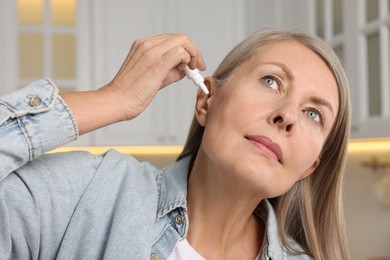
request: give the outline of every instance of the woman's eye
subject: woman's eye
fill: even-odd
[[[268,76],[263,77],[262,79],[264,83],[266,86],[278,91],[279,89],[279,87],[277,79],[275,77],[271,76],[268,75]]]
[[[320,112],[316,110],[311,109],[313,110],[308,110],[306,113],[309,118],[317,122],[321,122],[322,120],[322,116]]]

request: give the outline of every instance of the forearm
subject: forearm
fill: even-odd
[[[118,122],[126,120],[126,118],[122,115],[120,107],[122,102],[114,92],[113,90],[108,87],[103,87],[97,90],[80,92],[61,93],[60,94],[74,116],[79,130],[79,135],[87,133],[105,126]]]
[[[188,64],[189,68],[198,68],[203,71],[206,67],[201,54],[189,39],[184,35],[167,34],[136,41],[133,45],[128,55],[124,61],[120,69],[112,81],[108,84],[95,91],[91,91],[75,93],[65,93],[61,95],[74,115],[78,126],[80,135],[111,124],[118,122],[132,119],[138,116],[151,102],[159,90],[176,81],[184,77],[183,67]]]

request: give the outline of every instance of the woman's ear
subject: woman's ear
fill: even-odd
[[[209,108],[212,102],[212,100],[216,92],[216,86],[214,78],[210,77],[206,77],[204,81],[205,84],[209,91],[209,94],[205,94],[199,87],[197,94],[197,97],[195,109],[195,115],[199,124],[204,127],[206,125]]]

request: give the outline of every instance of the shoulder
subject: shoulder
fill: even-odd
[[[155,183],[160,170],[148,163],[141,163],[134,158],[128,155],[120,153],[114,150],[110,150],[105,153],[100,155],[94,155],[87,152],[81,151],[59,153],[45,154],[31,161],[8,176],[4,180],[0,182],[0,187],[6,187],[8,191],[12,188],[17,192],[23,189],[35,190],[41,192],[48,189],[52,192],[54,190],[78,190],[82,191],[89,185],[93,183],[98,183],[105,184],[100,188],[107,189],[122,185],[121,182],[142,183],[145,185]]]
[[[108,150],[102,157],[95,174],[94,179],[94,183],[102,183],[106,188],[110,183],[111,188],[116,187],[119,189],[131,189],[134,194],[153,194],[157,193],[158,179],[162,172],[162,171],[149,162],[141,162],[129,155],[121,153],[115,150]]]

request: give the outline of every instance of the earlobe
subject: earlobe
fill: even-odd
[[[300,176],[299,180],[301,180],[311,175],[317,168],[320,163],[320,158],[318,158],[305,173]]]
[[[215,93],[215,82],[213,78],[211,77],[206,77],[204,82],[209,91],[209,94],[207,95],[200,89],[198,89],[197,96],[195,111],[195,115],[199,124],[204,127],[206,125],[207,119],[207,115],[212,98]]]

